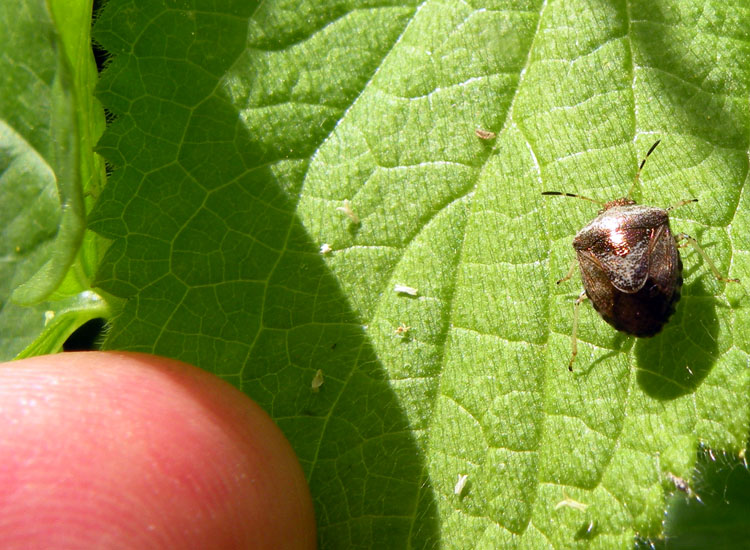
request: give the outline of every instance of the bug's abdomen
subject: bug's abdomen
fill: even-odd
[[[612,289],[610,299],[598,304],[592,299],[592,303],[604,320],[618,330],[639,337],[650,337],[659,333],[675,311],[675,307],[681,296],[682,278],[682,263],[678,255],[675,277],[672,285],[659,284],[659,281],[649,277],[641,289],[634,293],[625,293]]]

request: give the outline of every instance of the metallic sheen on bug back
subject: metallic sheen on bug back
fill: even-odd
[[[605,204],[599,216],[578,232],[573,242],[577,255],[585,291],[593,306],[608,323],[618,330],[640,337],[648,337],[657,334],[670,318],[680,297],[682,282],[682,264],[676,243],[669,226],[668,213],[663,209],[640,205],[629,199],[619,199]]]

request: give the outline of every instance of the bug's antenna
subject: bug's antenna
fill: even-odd
[[[554,191],[546,191],[541,193],[542,195],[553,196],[563,196],[577,198],[593,202],[599,205],[603,205],[604,203],[600,201],[584,196],[576,194]]]
[[[634,181],[630,188],[626,197],[630,198],[634,190],[640,179],[640,174],[648,158],[657,146],[660,144],[660,140],[657,140],[650,148],[641,162],[635,176]]]

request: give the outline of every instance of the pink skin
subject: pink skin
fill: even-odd
[[[0,365],[0,540],[3,548],[193,549],[313,549],[317,546],[311,496],[301,468],[288,442],[268,416],[245,395],[208,373],[184,363],[144,354],[109,352],[88,352],[39,357]]]

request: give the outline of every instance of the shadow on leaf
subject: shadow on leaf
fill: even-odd
[[[669,400],[694,392],[709,373],[717,358],[720,327],[716,311],[718,300],[710,296],[705,296],[705,290],[700,280],[688,287],[689,292],[679,301],[675,313],[662,332],[649,339],[638,339],[635,348],[636,361],[639,367],[638,382],[646,393],[659,399]]]

